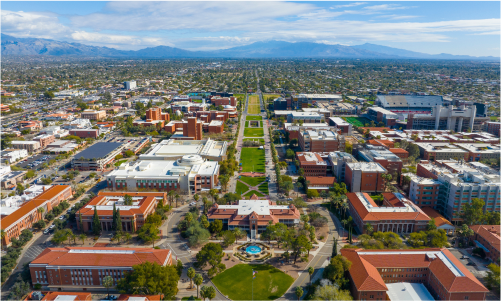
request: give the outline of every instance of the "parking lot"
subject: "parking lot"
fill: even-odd
[[[39,154],[28,158],[21,162],[16,165],[18,166],[27,169],[38,170],[42,169],[42,167],[43,163],[47,163],[51,160],[55,158],[55,157],[56,156],[52,155]]]
[[[129,137],[117,136],[106,141],[109,142],[125,143],[129,145],[125,147],[125,150],[130,150],[136,153],[146,144],[149,142],[149,138],[144,137],[144,138],[133,137]]]

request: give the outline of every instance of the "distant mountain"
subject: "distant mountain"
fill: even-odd
[[[367,43],[362,45],[353,46],[331,45],[317,43],[301,42],[293,43],[278,41],[257,42],[249,45],[213,51],[191,51],[173,47],[165,46],[150,47],[135,51],[126,51],[105,47],[90,46],[82,44],[35,38],[17,38],[9,35],[1,34],[1,53],[5,56],[17,56],[40,55],[63,56],[110,57],[139,58],[231,58],[347,58],[370,59],[404,59],[408,58],[421,59],[465,59],[488,60],[499,60],[499,58],[491,57],[481,57],[461,56],[446,54],[433,55],[377,45]]]

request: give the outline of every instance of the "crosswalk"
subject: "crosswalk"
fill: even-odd
[[[27,258],[29,258],[29,260],[32,260],[36,258],[45,248],[45,246],[35,245],[33,246],[32,246],[26,251],[25,256]]]

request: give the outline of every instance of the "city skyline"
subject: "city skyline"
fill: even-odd
[[[369,43],[432,54],[447,53],[459,55],[486,56],[499,57],[500,27],[500,2],[335,2],[206,2],[4,2],[2,6],[2,33],[20,37],[44,38],[126,50],[134,50],[162,45],[191,50],[215,50],[247,45],[261,41],[277,40],[291,42],[310,42],[351,46]]]

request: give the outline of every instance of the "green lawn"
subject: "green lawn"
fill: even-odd
[[[490,116],[490,121],[494,121],[494,122],[498,120],[499,117],[495,116]]]
[[[264,264],[250,265],[252,264],[238,264],[213,278],[212,281],[223,294],[233,300],[273,300],[282,296],[292,284],[294,280],[292,277],[286,274],[270,265]],[[257,273],[254,280],[252,274],[253,268]]]
[[[247,186],[241,182],[237,181],[236,189],[236,193],[239,194],[243,194],[247,191],[249,190],[248,186]]]
[[[246,120],[262,120],[262,116],[246,116]]]
[[[245,128],[244,131],[244,137],[262,137],[264,136],[264,132],[263,128]]]
[[[246,128],[249,127],[249,121],[245,121],[245,126]]]
[[[370,124],[371,121],[368,119],[364,117],[344,117],[343,119],[355,126],[360,127],[364,127],[366,123]]]
[[[264,144],[264,139],[262,138],[244,138],[243,141],[254,141],[259,142],[263,144]]]
[[[374,105],[374,101],[368,101],[366,102],[372,105]]]
[[[253,96],[249,96],[249,99],[248,104],[251,105],[258,105],[260,104],[259,100],[259,96],[255,95],[251,95]]]
[[[189,296],[191,297],[184,297],[180,300],[185,301],[187,301],[196,300],[194,301],[198,300],[202,300],[199,298],[197,298],[193,296]]]
[[[248,114],[258,114],[260,113],[260,109],[261,109],[260,105],[249,105],[248,108]]]
[[[261,184],[258,188],[260,192],[262,192],[264,194],[268,195],[269,193],[268,182]]]
[[[115,166],[119,166],[123,163],[127,162],[127,160],[121,160],[119,161],[114,164]]]
[[[253,190],[251,190],[251,191],[245,194],[244,196],[246,197],[250,197],[254,194],[255,194],[259,197],[263,197],[264,195],[261,193],[257,191]]]
[[[239,180],[252,186],[256,186],[261,183],[265,181],[266,181],[266,177],[241,177]]]
[[[265,150],[257,148],[242,148],[241,152],[240,163],[242,163],[242,172],[260,172],[265,173]]]
[[[192,102],[197,103],[202,103],[202,100],[200,99],[193,99]]]

